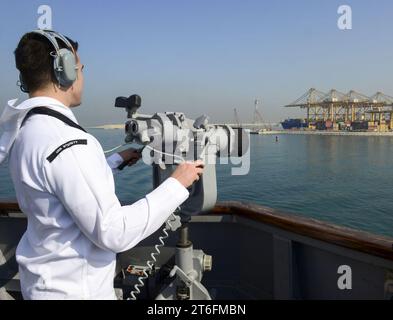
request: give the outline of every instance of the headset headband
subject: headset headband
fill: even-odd
[[[38,29],[31,32],[39,34],[41,35],[48,39],[55,49],[57,54],[59,53],[60,48],[58,43],[56,39],[57,38],[63,41],[68,48],[69,49],[75,54],[74,48],[73,47],[66,37],[62,35],[61,34],[51,30],[46,30]]]

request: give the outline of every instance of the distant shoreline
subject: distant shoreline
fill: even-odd
[[[267,131],[259,133],[259,135],[311,135],[334,136],[382,136],[393,137],[393,132],[364,132],[342,131],[310,131],[280,130],[275,131]],[[115,130],[124,129],[124,124],[109,124],[105,125],[86,127],[89,129],[94,129]]]
[[[107,130],[120,129],[124,129],[124,124],[109,124],[107,125],[96,126],[86,127],[89,129],[103,129]]]
[[[280,135],[278,134],[291,135],[313,135],[334,136],[389,136],[393,137],[393,132],[355,132],[347,131],[349,132],[341,131],[297,131],[284,130],[280,131],[277,131],[270,133],[269,132],[261,133],[261,135],[271,134]]]

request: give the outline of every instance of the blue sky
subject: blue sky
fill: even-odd
[[[37,8],[43,4],[51,5],[53,13],[53,28],[80,42],[80,54],[85,67],[85,89],[83,105],[74,111],[83,125],[123,122],[125,113],[112,107],[116,96],[137,93],[143,97],[143,113],[170,111],[184,111],[191,119],[205,113],[211,116],[212,121],[233,121],[233,107],[239,110],[241,120],[251,122],[254,98],[262,100],[261,112],[268,121],[279,121],[291,116],[301,116],[302,112],[281,107],[296,99],[312,86],[326,92],[332,88],[346,92],[352,89],[371,95],[379,90],[393,96],[393,44],[392,40],[393,20],[393,2],[389,0],[355,0],[351,1],[317,0],[280,1],[214,0],[86,1],[66,0],[43,1],[1,0],[0,5],[0,106],[13,97],[25,98],[16,85],[18,74],[15,68],[13,52],[21,35],[37,27]],[[351,5],[353,13],[353,29],[345,31],[337,29],[337,8],[343,4]]]

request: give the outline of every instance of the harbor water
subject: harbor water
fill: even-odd
[[[231,176],[231,165],[217,165],[218,193],[218,201],[230,200],[249,202],[263,205],[298,215],[309,217],[353,228],[393,237],[393,172],[392,168],[393,150],[393,137],[363,136],[279,135],[277,140],[275,135],[251,135],[251,167],[248,175],[240,176]],[[143,163],[138,164],[119,173],[115,176],[117,196],[123,201],[132,202],[138,200],[152,189],[151,168]],[[100,141],[104,149],[109,149],[121,143],[124,139],[123,130],[90,129],[89,131]],[[0,166],[0,199],[16,199],[6,163]]]

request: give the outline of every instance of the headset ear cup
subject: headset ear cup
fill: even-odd
[[[54,60],[54,66],[55,74],[60,86],[67,88],[71,86],[77,78],[76,61],[75,54],[68,49],[62,48],[59,52],[58,56]]]

